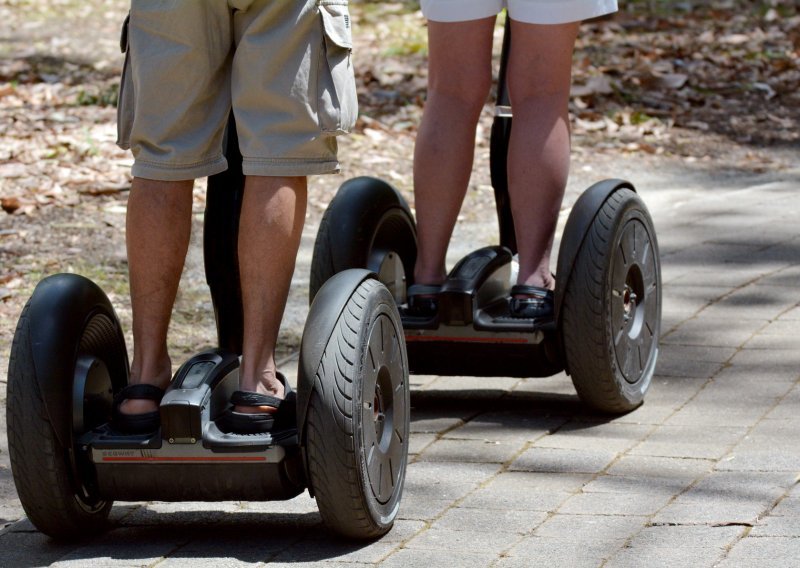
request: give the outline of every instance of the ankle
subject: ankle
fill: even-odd
[[[277,375],[277,371],[270,370],[263,372],[259,375],[255,377],[247,375],[240,377],[240,390],[264,394],[278,398],[283,398],[285,393],[284,385],[281,379]]]

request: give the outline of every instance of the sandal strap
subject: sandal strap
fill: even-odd
[[[441,291],[442,286],[440,285],[414,284],[408,287],[407,296],[431,296],[439,294]]]
[[[125,400],[134,399],[146,399],[158,402],[163,398],[165,391],[166,390],[151,384],[138,383],[140,384],[132,384],[128,385],[119,391],[115,397],[115,400],[120,402]]]
[[[276,378],[284,385],[284,399],[280,399],[272,396],[260,393],[248,391],[242,391],[238,390],[233,392],[230,399],[231,404],[235,406],[269,406],[277,409],[289,394],[293,392],[290,384],[285,376],[280,372],[276,372]]]
[[[279,407],[283,400],[266,394],[247,391],[234,391],[231,396],[230,401],[234,406],[249,406],[253,407],[264,406],[279,408]]]
[[[533,299],[543,299],[553,294],[550,289],[532,285],[518,285],[520,284],[512,286],[510,293],[511,297],[518,296],[529,296]],[[517,298],[523,300],[526,298]]]

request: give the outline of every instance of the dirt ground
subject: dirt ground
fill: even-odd
[[[60,271],[77,272],[96,280],[109,294],[127,330],[130,322],[124,236],[125,210],[131,157],[114,145],[117,83],[123,59],[118,46],[119,28],[127,9],[126,0],[0,0],[0,199],[0,380],[4,382],[11,340],[18,315],[38,280]],[[615,17],[585,25],[575,59],[575,90],[571,105],[574,148],[571,180],[564,209],[568,208],[581,188],[604,177],[656,178],[660,168],[712,177],[778,172],[798,157],[798,72],[797,68],[798,14],[789,2],[763,2],[763,11],[737,12],[737,2],[713,2],[703,8],[737,16],[717,21],[703,44],[695,44],[702,31],[690,28],[703,16],[668,10],[647,14],[643,2],[635,3]],[[352,2],[357,41],[355,50],[362,114],[355,133],[341,140],[342,174],[313,179],[303,250],[308,251],[325,207],[343,180],[360,175],[377,175],[396,185],[414,206],[411,179],[413,142],[425,98],[425,22],[413,2]],[[169,337],[174,361],[214,342],[214,326],[203,274],[199,235],[205,198],[202,180],[195,191],[195,233]],[[489,136],[494,107],[488,102],[478,131],[475,169],[454,242],[453,256],[496,240],[493,195],[488,176]],[[298,347],[307,298],[307,255],[300,258],[280,343],[283,357]],[[704,52],[706,42],[728,47],[716,52],[731,59],[691,58],[682,62],[672,50]],[[717,73],[740,73],[747,63],[748,81],[717,89],[709,80]],[[736,52],[767,53],[764,63],[749,63]],[[759,33],[742,35],[756,19]],[[503,28],[498,24],[496,40],[500,44]]]

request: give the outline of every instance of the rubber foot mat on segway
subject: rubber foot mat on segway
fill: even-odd
[[[162,445],[162,441],[160,429],[154,432],[146,434],[127,434],[116,431],[108,424],[104,424],[84,434],[78,440],[78,444],[85,446],[90,446],[100,449],[159,449]]]
[[[292,446],[298,444],[296,428],[264,433],[247,434],[229,433],[222,432],[212,421],[203,433],[203,446],[217,452],[237,452],[245,450],[255,451],[264,450],[276,445],[285,446]]]
[[[555,321],[553,316],[542,318],[522,318],[517,316],[511,315],[507,302],[503,301],[494,304],[484,309],[479,309],[475,315],[474,324],[475,329],[490,331],[506,331],[521,332],[550,331],[555,330]]]

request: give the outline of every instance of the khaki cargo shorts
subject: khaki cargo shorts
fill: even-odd
[[[118,146],[131,150],[135,159],[132,172],[135,177],[168,181],[191,179],[216,174],[228,168],[222,149],[226,123],[233,108],[245,175],[278,176],[300,176],[338,172],[336,136],[352,129],[357,116],[357,98],[351,56],[351,25],[347,0],[132,0],[129,20],[123,33],[123,44],[126,54],[118,108]]]

